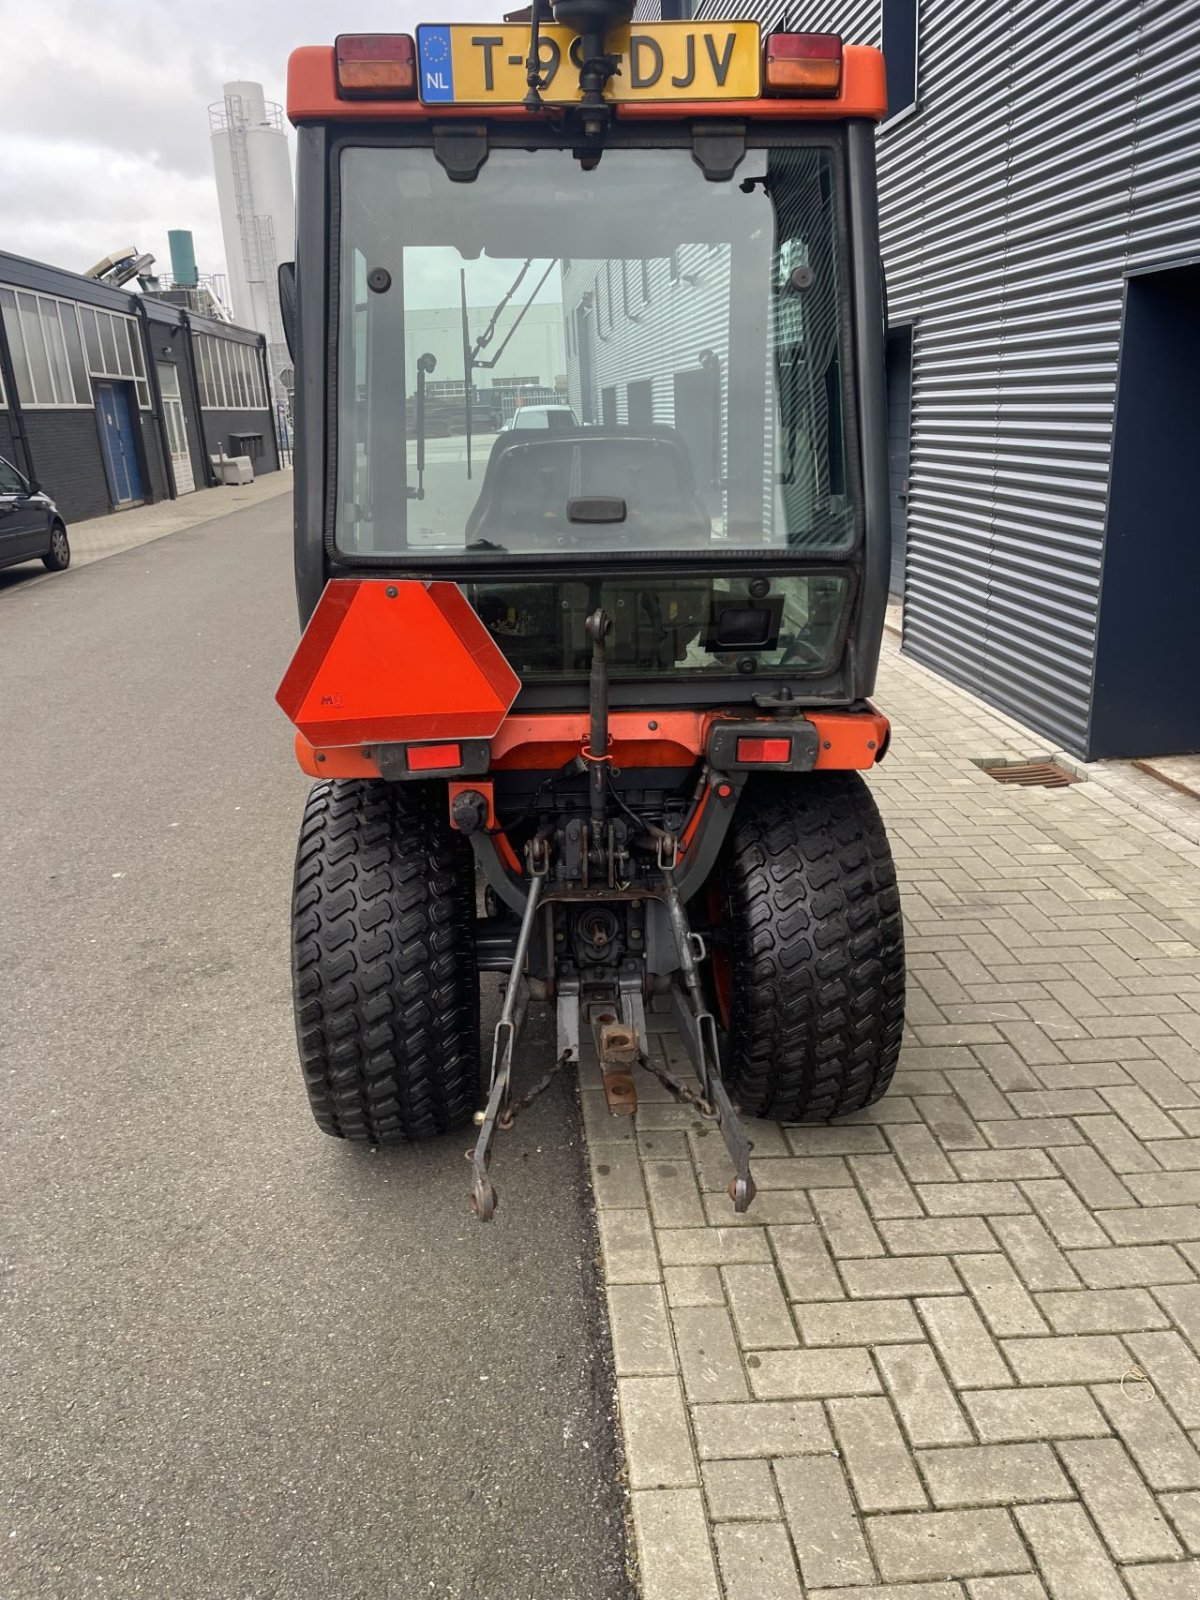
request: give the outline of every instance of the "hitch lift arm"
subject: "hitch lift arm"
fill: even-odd
[[[675,1096],[717,1121],[735,1170],[728,1190],[737,1213],[745,1213],[757,1192],[750,1170],[750,1142],[722,1079],[715,1019],[704,1004],[698,968],[706,953],[703,940],[690,929],[676,877],[680,856],[679,839],[650,823],[639,824],[656,848],[660,883],[633,890],[633,898],[655,897],[665,903],[680,963],[671,992],[675,1017],[701,1088],[699,1096],[650,1058],[643,994],[644,972],[632,961],[605,977],[558,973],[551,984],[532,985],[525,972],[540,908],[554,901],[629,899],[630,885],[617,882],[609,809],[608,678],[606,641],[611,619],[598,607],[585,624],[592,643],[590,739],[581,752],[581,765],[588,771],[590,826],[579,866],[579,877],[547,891],[551,852],[549,823],[528,843],[526,854],[529,878],[502,1011],[494,1036],[489,1096],[484,1110],[475,1117],[480,1130],[473,1151],[467,1152],[474,1171],[472,1205],[480,1220],[491,1220],[499,1202],[488,1172],[495,1131],[511,1126],[517,1112],[546,1087],[560,1067],[579,1064],[582,1011],[592,1028],[609,1110],[617,1116],[636,1112],[635,1064],[654,1075]],[[557,1056],[550,1073],[514,1105],[511,1095],[513,1053],[528,1010],[532,988],[557,1002]],[[477,828],[471,828],[472,842],[484,871],[505,880],[499,890],[511,904],[518,892],[496,860],[494,847]],[[589,856],[601,870],[596,888],[589,891]]]
[[[480,1129],[474,1150],[470,1154],[474,1169],[473,1208],[480,1220],[490,1220],[495,1214],[497,1194],[488,1174],[492,1143],[498,1121],[510,1095],[512,1064],[516,1041],[525,1021],[530,997],[525,968],[538,910],[548,873],[549,853],[546,841],[539,837],[531,841],[528,855],[531,883],[526,901],[501,1015],[494,1033],[490,1091],[485,1109],[477,1118]]]

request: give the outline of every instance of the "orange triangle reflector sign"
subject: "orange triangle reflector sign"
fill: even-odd
[[[328,583],[277,693],[277,701],[302,735],[315,747],[469,738],[490,739],[498,731],[520,688],[520,680],[457,585],[444,581],[338,579]]]

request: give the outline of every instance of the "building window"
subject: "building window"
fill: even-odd
[[[17,395],[22,405],[34,408],[91,407],[92,397],[81,339],[78,312],[74,302],[0,286],[0,307],[16,377]]]
[[[882,46],[885,59],[888,107],[885,123],[914,110],[918,99],[919,51],[919,0],[881,0]]]
[[[196,336],[193,345],[194,362],[201,407],[206,408],[210,405],[211,373],[209,361],[208,340],[202,336]]]
[[[231,411],[267,409],[268,405],[265,383],[256,347],[209,335],[196,334],[194,340],[197,376],[202,409]]]
[[[219,379],[221,395],[226,409],[237,409],[237,403],[233,385],[229,347],[225,340],[217,340],[215,347],[217,359],[216,363]]]
[[[79,312],[87,370],[92,376],[134,382],[140,409],[150,409],[150,396],[145,371],[140,334],[134,319],[89,306],[79,306]]]

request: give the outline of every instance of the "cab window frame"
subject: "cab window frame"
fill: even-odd
[[[847,489],[853,509],[854,536],[843,551],[817,550],[810,555],[790,546],[747,546],[691,552],[621,551],[586,551],[571,559],[598,572],[655,569],[668,571],[684,558],[692,570],[718,571],[750,566],[789,572],[813,572],[832,565],[860,570],[864,559],[867,510],[854,339],[854,265],[847,128],[843,123],[777,123],[764,120],[746,127],[746,152],[817,147],[828,152],[833,175],[835,234],[839,263],[838,322],[844,458]],[[349,552],[337,545],[340,428],[342,233],[343,220],[342,155],[349,149],[418,149],[436,156],[432,126],[344,123],[329,135],[325,150],[329,224],[325,246],[328,317],[323,381],[325,405],[322,540],[328,568],[346,573],[375,571],[464,582],[505,569],[529,576],[562,574],[562,558],[535,552],[462,552],[462,556],[408,550],[387,553]],[[642,124],[618,122],[607,136],[605,150],[678,150],[691,156],[695,140],[690,122]],[[487,124],[488,151],[575,150],[574,142],[550,127],[527,128],[497,123]]]

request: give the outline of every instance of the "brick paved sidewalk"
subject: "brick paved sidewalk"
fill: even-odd
[[[249,484],[200,489],[186,496],[69,525],[73,565],[78,566],[149,543],[169,534],[214,520],[291,492],[294,474],[290,468],[260,476]]]
[[[291,468],[262,476],[249,485],[229,486],[197,491],[186,496],[68,525],[72,553],[71,570],[76,570],[113,555],[137,549],[166,536],[291,493],[294,482]],[[38,561],[0,570],[0,598],[48,583],[59,583],[59,574],[46,572]]]
[[[1173,830],[1149,779],[1112,774],[1059,791],[1001,789],[973,762],[1046,753],[1046,745],[889,650],[879,697],[895,721],[893,752],[871,782],[887,819],[901,874],[909,941],[909,1034],[892,1092],[876,1108],[830,1127],[751,1126],[759,1196],[746,1219],[732,1216],[720,1135],[643,1078],[637,1129],[607,1116],[599,1087],[583,1091],[645,1600],[1111,1600],[1195,1600],[1200,1592],[1200,1011],[1200,804],[1176,796],[1186,825]],[[660,1046],[678,1066],[682,1047],[665,1037]]]

